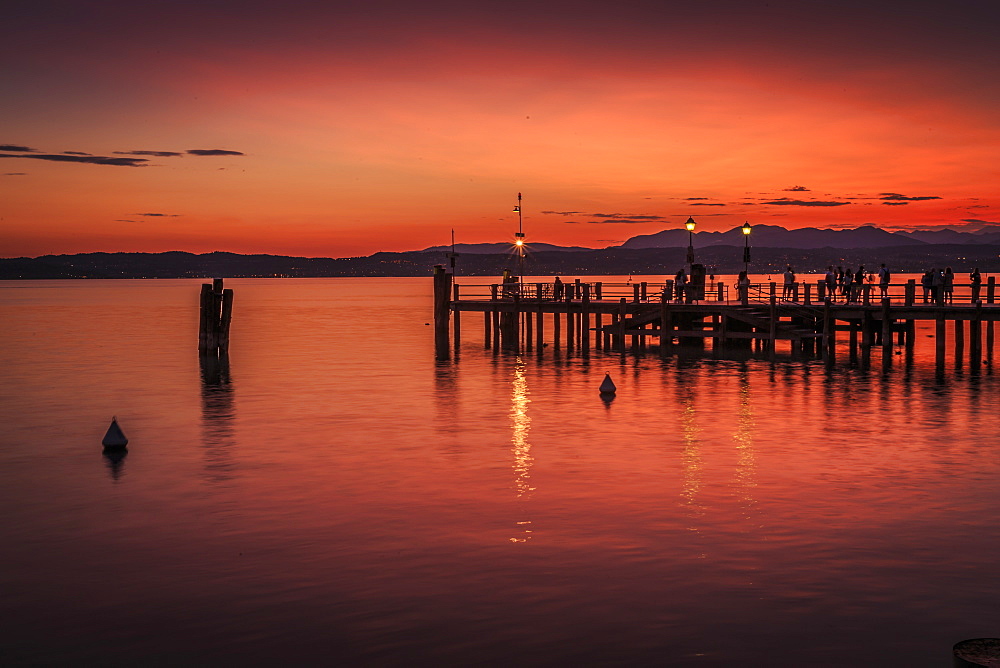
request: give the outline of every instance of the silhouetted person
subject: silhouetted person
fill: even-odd
[[[675,276],[675,301],[683,301],[687,283],[687,275],[682,267]]]
[[[849,266],[843,274],[843,291],[846,303],[851,303],[853,300],[853,290],[854,274]]]
[[[886,265],[882,263],[878,272],[879,278],[879,285],[881,292],[881,297],[885,299],[888,295],[888,290],[891,279],[891,272],[887,269]]]
[[[793,296],[795,281],[795,274],[791,266],[788,266],[783,275],[783,284],[782,299],[789,299]]]
[[[921,285],[923,289],[923,303],[928,303],[933,296],[933,270],[928,270],[921,276]]]
[[[953,303],[954,279],[954,274],[952,269],[949,265],[945,270],[942,277],[943,279],[944,301],[948,303]]]
[[[935,268],[932,270],[931,277],[931,290],[933,302],[939,305],[943,304],[944,300],[944,276],[942,271]]]
[[[739,300],[745,303],[748,299],[749,295],[749,291],[750,281],[746,270],[744,270],[739,273],[736,285]]]
[[[563,297],[564,291],[564,285],[559,276],[556,276],[554,280],[553,291],[553,296],[555,301],[561,301]]]
[[[978,268],[974,268],[970,275],[970,280],[972,295],[972,302],[974,303],[980,299],[980,295],[982,280],[981,274]]]
[[[856,292],[856,300],[860,299],[860,294],[862,293],[866,274],[863,265],[861,265],[854,277],[854,289]]]
[[[826,298],[832,301],[835,301],[835,294],[837,286],[837,277],[832,265],[829,265],[824,279],[826,290]]]

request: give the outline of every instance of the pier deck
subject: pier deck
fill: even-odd
[[[993,276],[983,286],[956,285],[952,294],[927,293],[912,280],[890,285],[884,292],[877,283],[860,285],[849,302],[844,295],[828,295],[822,282],[800,283],[786,294],[775,282],[752,284],[740,291],[719,282],[700,288],[675,291],[672,282],[615,284],[598,282],[546,283],[455,284],[443,268],[435,273],[436,355],[447,359],[453,344],[459,346],[463,314],[483,313],[484,347],[522,352],[547,346],[586,353],[590,350],[645,351],[654,340],[663,356],[676,345],[705,348],[709,341],[714,350],[751,350],[774,353],[776,341],[790,341],[791,353],[834,359],[839,334],[846,336],[851,358],[880,346],[887,355],[896,344],[912,352],[916,322],[935,322],[936,359],[943,364],[947,332],[951,332],[957,358],[965,354],[967,329],[970,364],[993,359],[994,324],[1000,317]]]

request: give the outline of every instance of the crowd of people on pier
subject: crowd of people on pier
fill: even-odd
[[[825,296],[833,302],[855,303],[861,300],[865,285],[878,286],[880,299],[889,297],[889,288],[892,282],[892,271],[882,262],[877,270],[868,272],[862,264],[855,270],[850,267],[828,265],[823,280]],[[924,272],[920,280],[923,303],[954,303],[955,274],[950,266],[943,269],[934,268]],[[781,299],[789,300],[796,298],[799,285],[793,266],[787,266],[781,281],[782,286]],[[682,267],[675,275],[673,280],[674,300],[681,301],[687,297],[690,281],[688,275]],[[983,280],[980,270],[976,267],[969,275],[972,303],[980,299]],[[740,295],[749,290],[751,283],[746,270],[739,272],[735,287]]]

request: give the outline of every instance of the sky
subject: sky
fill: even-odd
[[[973,229],[1000,222],[1000,56],[995,37],[1000,2],[714,1],[432,2],[375,1],[99,2],[33,0],[5,4],[0,75],[0,257],[103,251],[220,251],[339,257],[418,249],[451,242],[476,243],[511,241],[518,228],[517,193],[522,192],[522,222],[527,241],[601,248],[695,220],[699,231],[724,231],[748,222],[795,228]]]

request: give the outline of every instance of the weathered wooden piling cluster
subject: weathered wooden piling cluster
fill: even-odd
[[[675,347],[705,348],[710,344],[713,352],[750,351],[774,355],[778,341],[787,341],[790,354],[819,357],[832,362],[845,342],[850,360],[867,362],[873,349],[880,349],[887,362],[897,346],[910,356],[916,344],[916,322],[934,323],[935,359],[943,365],[949,330],[953,339],[955,360],[962,361],[968,348],[968,362],[974,366],[993,356],[995,323],[1000,317],[994,276],[956,302],[943,293],[918,296],[914,280],[889,286],[884,292],[875,284],[862,284],[849,304],[827,293],[825,282],[797,284],[788,294],[780,295],[775,283],[754,284],[733,291],[721,282],[677,294],[671,281],[656,285],[648,283],[612,284],[599,282],[505,283],[485,285],[454,284],[452,275],[438,265],[434,275],[435,348],[438,359],[447,359],[461,344],[462,314],[482,312],[484,348],[520,352],[542,351],[545,347],[588,355],[591,350],[643,352],[657,344],[660,355],[668,356]]]
[[[223,288],[223,279],[217,278],[210,284],[202,284],[200,300],[199,352],[203,355],[218,355],[227,351],[229,346],[229,338],[233,304],[233,289]]]

